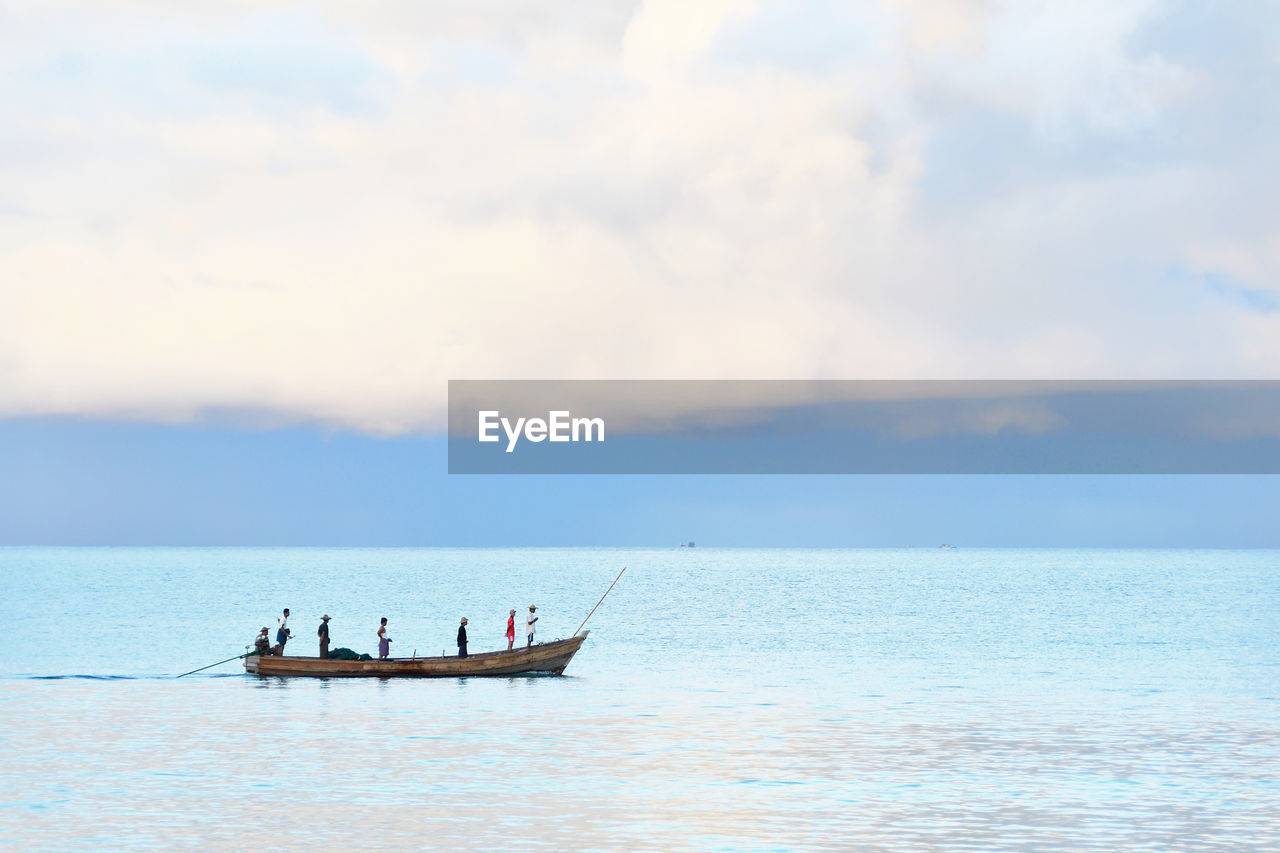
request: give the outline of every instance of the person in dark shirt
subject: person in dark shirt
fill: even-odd
[[[319,658],[324,659],[329,658],[329,647],[330,643],[329,626],[330,617],[327,614],[322,617],[322,621],[318,629],[319,645]]]
[[[467,636],[466,627],[468,620],[463,616],[457,635],[457,643],[459,650],[459,657],[464,658],[468,657],[467,646]]]
[[[255,652],[260,656],[272,654],[268,628],[264,626],[255,640]]]

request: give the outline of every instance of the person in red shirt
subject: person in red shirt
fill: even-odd
[[[516,610],[512,609],[509,615],[506,632],[506,637],[508,641],[508,650],[512,650],[515,637],[515,620]]]

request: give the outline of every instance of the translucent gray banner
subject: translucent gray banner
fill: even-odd
[[[1280,381],[666,381],[452,380],[449,384],[449,473],[460,474],[1280,474]]]

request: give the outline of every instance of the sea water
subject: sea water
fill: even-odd
[[[1280,551],[699,549],[0,549],[0,622],[7,630],[0,657],[0,841],[28,849],[943,849],[1256,850],[1280,848]],[[177,680],[175,675],[238,653],[287,606],[292,609],[290,653],[315,655],[319,616],[329,613],[334,645],[375,652],[378,620],[386,616],[395,655],[452,653],[458,620],[467,616],[472,652],[504,648],[507,613],[516,608],[519,636],[529,604],[538,605],[538,639],[569,637],[624,565],[628,569],[587,626],[592,634],[563,677],[330,680],[246,676],[237,661]]]

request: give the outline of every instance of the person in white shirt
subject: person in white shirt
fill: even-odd
[[[526,629],[527,647],[531,647],[535,633],[535,624],[538,620],[536,613],[536,606],[531,605],[526,619]]]
[[[277,654],[282,655],[284,654],[285,645],[291,637],[291,632],[288,627],[287,623],[290,612],[288,608],[285,608],[281,617],[278,618],[278,628],[276,637],[278,648]]]
[[[381,617],[380,625],[377,631],[379,654],[379,659],[386,659],[389,655],[389,644],[392,640],[387,635],[387,623],[388,621],[386,617]]]

